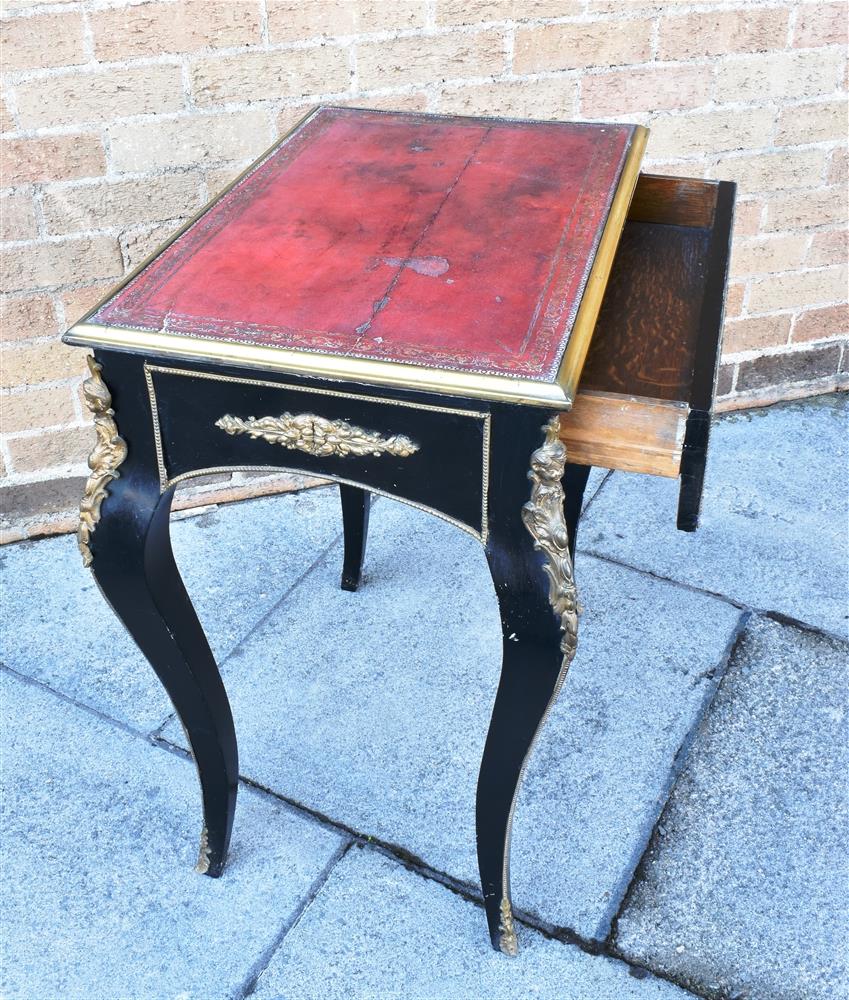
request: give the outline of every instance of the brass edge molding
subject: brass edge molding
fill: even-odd
[[[518,942],[513,919],[511,903],[505,895],[500,902],[499,950],[506,955],[514,957],[518,954]]]
[[[280,417],[242,418],[227,414],[216,421],[214,425],[230,435],[245,435],[290,449],[321,457],[378,456],[388,454],[398,457],[408,457],[419,451],[419,446],[405,435],[397,434],[385,437],[376,431],[371,431],[343,420],[331,420],[312,413],[293,414],[285,411]]]
[[[287,374],[294,374],[451,395],[545,407],[549,409],[568,409],[573,401],[557,382],[539,381],[502,375],[486,374],[284,348],[175,334],[144,329],[104,326],[81,321],[65,334],[63,342],[70,345],[104,348],[179,360],[206,361]]]
[[[640,173],[640,168],[650,131],[642,126],[636,126],[620,179],[597,250],[566,349],[557,374],[556,380],[566,398],[573,402],[586,358],[627,214]]]
[[[509,872],[512,826],[518,795],[530,757],[564,682],[577,647],[578,603],[564,509],[565,495],[562,483],[567,457],[566,447],[559,437],[559,415],[554,415],[543,427],[544,443],[531,454],[528,476],[532,484],[530,500],[523,505],[521,513],[523,522],[533,540],[534,549],[543,552],[546,558],[543,568],[549,580],[549,601],[563,632],[560,647],[563,656],[553,692],[538,725],[521,766],[507,822],[502,880],[502,923],[501,950],[517,947],[510,900]],[[510,914],[509,922],[504,920],[505,911]]]
[[[153,365],[145,361],[144,366],[148,394],[150,399],[161,493],[185,481],[202,476],[235,472],[256,472],[279,471],[292,474],[304,474],[302,469],[278,465],[238,465],[207,467],[169,477],[162,447],[156,393],[151,373],[158,372],[180,376],[290,390],[432,411],[481,419],[483,429],[482,468],[481,531],[440,511],[404,497],[374,487],[368,484],[325,473],[320,477],[330,481],[359,487],[433,515],[469,534],[485,546],[488,538],[488,501],[490,476],[491,414],[484,411],[446,407],[404,400],[399,400],[304,386]]]
[[[101,516],[101,506],[108,493],[108,484],[119,476],[118,468],[127,457],[127,443],[120,437],[114,417],[111,395],[101,375],[102,367],[90,355],[86,358],[91,376],[83,382],[83,394],[88,407],[94,415],[94,422],[97,441],[87,461],[91,472],[86,482],[80,506],[80,521],[77,534],[78,544],[85,568],[90,566],[93,560],[90,544],[91,537]]]
[[[145,380],[150,403],[153,432],[160,488],[160,494],[164,493],[168,486],[167,477],[160,425],[158,403],[150,367],[145,363],[143,367]]]

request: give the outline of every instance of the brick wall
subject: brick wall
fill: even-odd
[[[52,3],[8,0],[4,3],[2,77],[2,365],[0,457],[9,538],[68,526],[72,496],[79,488],[92,435],[79,396],[84,352],[62,347],[57,335],[312,105],[322,102],[436,111],[577,119],[618,119],[651,125],[648,166],[657,171],[738,180],[740,195],[720,386],[723,408],[833,389],[849,366],[847,339],[846,5],[842,2],[771,2],[701,3],[611,0],[188,0],[131,4],[110,0]],[[251,491],[252,482],[215,482],[215,498]]]

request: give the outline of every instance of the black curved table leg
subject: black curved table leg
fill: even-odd
[[[359,586],[367,539],[371,498],[371,493],[359,487],[340,483],[339,487],[342,510],[344,535],[344,555],[341,588],[347,591],[356,591]]]
[[[500,607],[503,637],[503,664],[479,775],[476,809],[478,859],[486,914],[493,947],[512,956],[517,950],[510,889],[509,852],[513,814],[521,779],[534,742],[562,685],[575,650],[577,634],[576,598],[569,541],[573,540],[585,474],[573,466],[566,480],[577,486],[564,511],[565,446],[559,441],[557,417],[543,427],[544,414],[532,411],[505,421],[506,427],[494,420],[490,528],[486,552]]]
[[[88,462],[92,468],[81,509],[80,547],[86,564],[90,565],[100,589],[158,675],[184,727],[197,766],[202,793],[203,821],[198,870],[215,878],[221,874],[227,854],[234,814],[238,779],[237,746],[231,710],[215,660],[177,568],[170,543],[169,518],[173,488],[161,495],[157,469],[152,459],[149,423],[142,411],[135,417],[128,406],[126,422],[119,418],[120,432],[114,421],[109,392],[93,364],[91,377],[84,386],[86,397],[95,414],[98,443]]]

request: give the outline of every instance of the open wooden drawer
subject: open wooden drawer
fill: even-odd
[[[645,175],[639,178],[598,318],[573,409],[561,417],[561,434],[573,463],[681,478],[677,525],[688,532],[697,528],[721,339],[725,287],[728,271],[735,187],[734,183]]]

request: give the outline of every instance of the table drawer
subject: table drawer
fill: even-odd
[[[686,531],[695,529],[700,501],[716,375],[719,363],[724,295],[728,270],[735,184],[725,182],[640,175],[586,361],[573,410],[561,418],[562,436],[574,462],[671,477],[682,476],[678,526]]]
[[[440,515],[485,541],[487,518],[490,418],[486,409],[455,407],[380,398],[371,395],[226,374],[147,364],[145,369],[156,436],[162,489],[193,476],[226,469],[285,469],[358,485],[377,493],[406,500]]]

